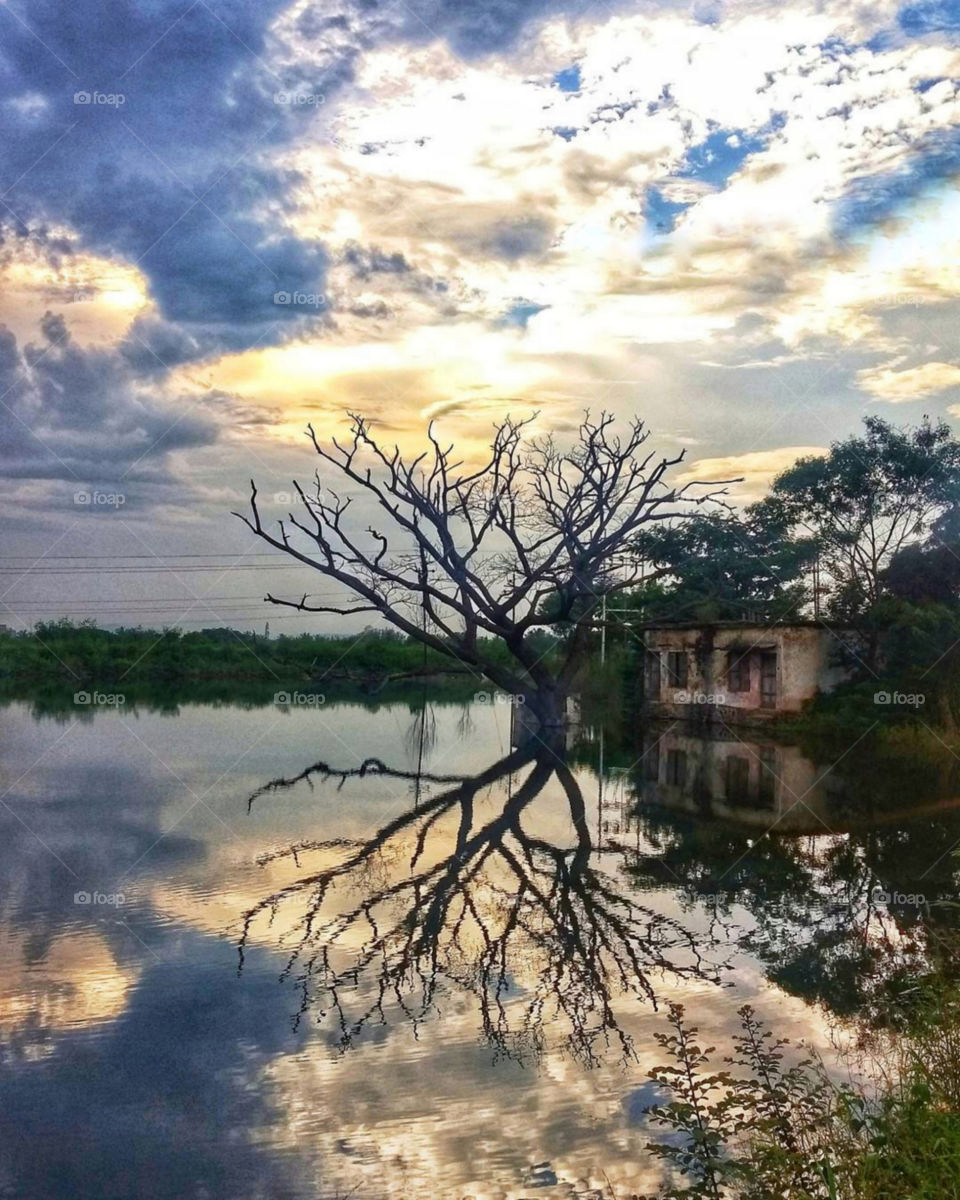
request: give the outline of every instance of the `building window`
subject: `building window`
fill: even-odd
[[[686,687],[688,676],[688,656],[686,651],[669,651],[667,655],[667,674],[669,685],[678,688]]]
[[[725,790],[726,800],[733,802],[746,802],[749,798],[750,759],[745,756],[731,755],[727,757],[725,766],[726,770]]]
[[[661,655],[659,650],[654,650],[649,652],[647,660],[648,670],[648,678],[647,683],[649,690],[649,695],[655,700],[659,700],[661,691]]]
[[[728,665],[727,674],[729,691],[735,693],[749,692],[750,688],[750,653],[735,649],[728,654]]]
[[[765,806],[770,807],[774,805],[776,797],[777,771],[777,751],[775,747],[764,747],[759,751],[760,765],[758,789],[758,801]]]
[[[763,651],[760,656],[760,672],[761,706],[767,708],[775,708],[777,703],[777,655],[776,650]]]
[[[650,746],[645,755],[645,779],[651,782],[658,782],[660,771],[660,740],[658,737]]]
[[[666,773],[666,784],[683,787],[686,780],[686,765],[687,755],[685,751],[673,749],[667,752]]]

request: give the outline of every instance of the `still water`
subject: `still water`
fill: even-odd
[[[324,1197],[617,1197],[656,1187],[662,1168],[648,1153],[643,1107],[659,1098],[646,1073],[663,1059],[655,1040],[666,999],[678,999],[722,1054],[746,1001],[780,1034],[809,1041],[830,1057],[851,1020],[868,1021],[936,959],[939,932],[955,923],[960,825],[953,774],[939,766],[869,769],[855,749],[832,761],[740,734],[711,739],[677,726],[651,730],[630,749],[615,749],[594,729],[568,735],[563,745],[511,747],[509,710],[503,705],[327,703],[322,706],[185,705],[164,712],[133,706],[40,713],[24,702],[0,708],[0,1040],[0,1196],[22,1198],[271,1200]]]

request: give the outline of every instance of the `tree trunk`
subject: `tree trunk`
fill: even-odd
[[[526,705],[534,714],[542,727],[555,729],[566,725],[566,691],[557,686],[543,684],[538,688],[528,693],[525,698]]]

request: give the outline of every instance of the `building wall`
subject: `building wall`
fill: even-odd
[[[765,720],[783,713],[796,713],[820,691],[829,691],[850,672],[837,665],[838,636],[828,629],[806,625],[778,626],[716,626],[654,629],[645,631],[645,695],[648,704],[657,714],[696,719]],[[770,708],[761,702],[761,657],[764,652],[776,654],[775,703]],[[687,655],[687,685],[679,686],[669,678],[667,654],[672,651]],[[744,691],[731,690],[729,668],[731,660],[745,663],[749,685]],[[660,687],[656,687],[655,655],[659,655]]]

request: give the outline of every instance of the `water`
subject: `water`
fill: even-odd
[[[655,1039],[665,999],[681,999],[707,1042],[725,1048],[746,1000],[781,1034],[806,1039],[831,1054],[848,1018],[870,1019],[936,959],[940,934],[955,923],[958,814],[950,765],[866,763],[854,750],[837,762],[759,740],[709,739],[675,726],[652,730],[631,750],[585,730],[566,744],[511,752],[508,708],[498,704],[383,705],[131,707],[46,712],[16,702],[1,710],[0,837],[2,904],[0,935],[0,1196],[23,1198],[210,1198],[622,1196],[657,1185],[642,1108],[657,1097],[646,1072],[663,1058]]]

